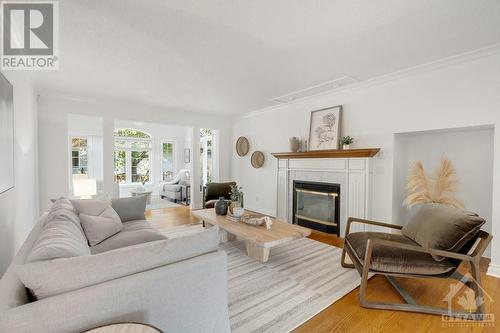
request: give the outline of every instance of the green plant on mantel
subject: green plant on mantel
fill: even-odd
[[[349,145],[353,143],[354,142],[354,138],[353,138],[349,136],[345,136],[341,138],[340,143],[343,145]]]

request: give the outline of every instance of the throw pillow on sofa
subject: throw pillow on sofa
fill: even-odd
[[[120,198],[112,199],[111,204],[113,208],[118,214],[122,222],[126,222],[134,220],[145,220],[145,212],[147,200],[147,195],[140,195],[134,197]]]
[[[54,204],[48,213],[45,221],[40,231],[39,235],[27,257],[26,262],[44,261],[60,258],[64,258],[90,255],[90,251],[84,234],[79,224],[79,220],[74,211],[74,209],[67,199],[59,199]]]
[[[428,203],[417,207],[417,210],[413,217],[402,229],[403,234],[425,248],[449,251],[458,251],[479,232],[480,228],[486,221],[475,213],[464,210],[435,203]],[[437,262],[446,259],[440,256],[432,255]]]
[[[108,199],[76,199],[71,201],[79,213],[80,221],[90,246],[93,246],[120,232],[123,226],[119,216],[113,208],[112,208]]]

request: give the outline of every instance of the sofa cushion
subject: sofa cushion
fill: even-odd
[[[445,274],[456,268],[453,264],[447,260],[438,262],[433,259],[431,255],[425,253],[408,250],[398,249],[388,246],[377,245],[373,248],[370,269],[382,272],[425,275],[436,275]],[[402,235],[374,232],[358,232],[349,234],[346,238],[346,244],[348,252],[354,254],[360,262],[364,262],[367,243],[368,239],[380,239],[392,241],[399,243],[420,246],[410,239]]]
[[[457,252],[470,240],[477,235],[481,227],[486,221],[474,213],[460,209],[435,203],[429,203],[419,206],[413,217],[402,229],[403,234],[425,248],[429,248],[448,251]],[[444,260],[443,256],[433,256],[435,260]]]
[[[15,266],[15,271],[25,286],[30,289],[40,299],[93,285],[184,260],[217,250],[219,239],[217,227],[212,227],[200,233],[185,237],[140,244],[84,257],[59,259],[49,261],[42,263],[34,263]]]
[[[45,219],[45,222],[50,221],[56,219],[62,219],[72,223],[76,226],[83,232],[77,210],[75,208],[69,199],[61,197],[61,198],[54,200],[52,205]]]
[[[110,200],[106,198],[101,198],[97,199],[76,199],[71,201],[79,213],[80,220],[87,239],[90,246],[93,246],[114,235],[122,229],[122,222],[119,216],[111,206]]]
[[[48,213],[40,230],[38,237],[26,258],[26,262],[31,262],[87,255],[90,255],[90,250],[76,214],[72,205],[68,204],[67,199],[59,199],[54,204]]]
[[[125,198],[116,198],[111,200],[111,204],[113,208],[118,214],[122,222],[125,222],[135,220],[145,220],[145,212],[147,200],[147,195],[142,195],[138,196]]]
[[[80,214],[85,214],[89,215],[96,216],[103,212],[111,203],[109,199],[104,197],[99,198],[87,199],[72,199],[70,200],[76,210]]]
[[[154,241],[168,239],[162,233],[145,220],[137,220],[123,223],[123,227],[121,231],[91,248],[92,253],[99,253],[133,245]]]
[[[90,245],[93,246],[99,243],[121,231],[123,225],[118,215],[111,206],[108,206],[102,213],[97,216],[95,216],[84,214],[80,214],[80,219],[86,236]]]

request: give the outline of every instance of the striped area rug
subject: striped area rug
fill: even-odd
[[[220,248],[228,254],[229,286],[229,303],[230,319],[232,332],[289,332],[303,323],[360,285],[360,278],[356,270],[343,268],[340,264],[341,249],[306,238],[301,240],[293,241],[272,249],[269,261],[263,264],[246,256],[243,242],[238,240],[222,244]]]
[[[360,278],[356,270],[343,268],[340,264],[341,249],[306,238],[300,240],[292,241],[272,249],[269,261],[265,263],[261,263],[246,256],[246,252],[244,242],[240,240],[220,244],[220,249],[226,252],[228,256],[229,306],[231,328],[233,333],[244,332],[288,332],[299,326],[360,285]],[[170,238],[176,238],[194,234],[205,230],[200,223],[169,228],[163,231]]]

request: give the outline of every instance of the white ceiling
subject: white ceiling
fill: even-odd
[[[85,0],[60,0],[60,71],[34,73],[39,90],[96,98],[112,98],[156,105],[186,111],[237,114],[273,105],[272,98],[346,75],[363,80],[495,44],[500,43],[500,0],[494,0],[280,0]]]

